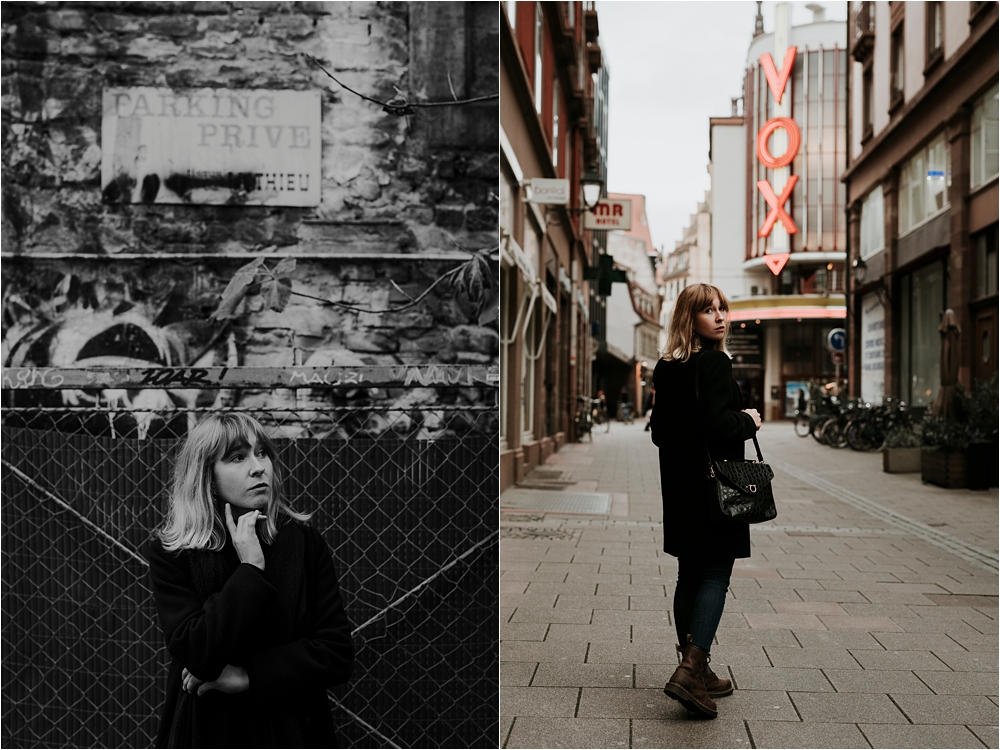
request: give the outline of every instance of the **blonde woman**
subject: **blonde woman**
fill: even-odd
[[[762,422],[756,410],[744,409],[742,394],[734,378],[725,343],[729,328],[728,303],[720,289],[704,283],[685,287],[677,299],[671,321],[666,349],[655,368],[653,380],[656,397],[650,421],[653,441],[659,449],[665,552],[678,558],[678,575],[673,604],[674,621],[682,660],[663,691],[683,704],[693,716],[713,718],[718,714],[714,699],[733,693],[731,681],[717,677],[709,666],[710,651],[722,614],[735,558],[750,557],[749,525],[713,522],[707,514],[706,447],[716,461],[744,459],[744,441],[751,439]]]
[[[256,420],[240,412],[211,415],[192,429],[180,450],[174,470],[168,514],[149,549],[150,575],[158,616],[172,661],[156,747],[337,747],[337,741],[325,688],[349,681],[355,656],[350,631],[329,549],[319,533],[305,524],[308,516],[292,511],[284,496],[273,443]]]

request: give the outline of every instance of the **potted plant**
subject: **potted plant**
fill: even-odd
[[[895,426],[886,436],[883,452],[883,470],[887,473],[921,472],[921,437],[917,432],[903,425]]]
[[[923,419],[921,469],[923,481],[950,488],[987,489],[998,484],[997,405],[998,379],[995,375],[985,381],[975,380],[971,392],[967,394],[960,384],[956,385],[948,419],[937,417],[928,412]]]
[[[967,483],[967,451],[969,443],[968,425],[956,418],[945,419],[934,415],[928,410],[925,414],[922,426],[921,480],[947,488],[965,488]]]

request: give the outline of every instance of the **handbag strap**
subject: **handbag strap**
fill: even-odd
[[[696,409],[700,404],[699,380],[698,376],[701,357],[700,356],[695,364],[695,383]],[[755,448],[758,462],[763,463],[764,461],[762,454],[756,435],[752,438]],[[712,463],[711,456],[708,447],[707,439],[705,439],[704,444],[710,467]]]

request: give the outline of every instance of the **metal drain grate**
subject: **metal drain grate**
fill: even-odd
[[[549,512],[583,513],[604,515],[610,513],[611,495],[606,493],[590,493],[538,490],[511,489],[504,493],[500,499],[500,508],[511,508]]]
[[[564,477],[565,471],[556,469],[539,469],[535,468],[529,475],[530,479],[537,480],[561,480],[569,477]]]

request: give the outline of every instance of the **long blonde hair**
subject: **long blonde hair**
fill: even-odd
[[[262,529],[262,535],[269,544],[277,537],[279,513],[298,521],[306,521],[311,516],[291,510],[283,493],[281,469],[278,462],[274,443],[257,420],[243,413],[225,412],[210,415],[192,429],[181,448],[173,469],[167,516],[157,534],[167,551],[193,549],[222,550],[227,537],[227,529],[217,502],[212,493],[213,469],[215,462],[235,447],[249,445],[254,442],[265,450],[272,463],[271,492],[266,511],[267,519]]]
[[[696,315],[699,311],[709,307],[717,297],[723,310],[729,311],[728,301],[722,291],[713,285],[701,283],[685,287],[677,297],[671,319],[666,346],[661,353],[662,358],[669,361],[676,360],[687,361],[691,354],[702,349],[703,339],[695,334],[694,325]],[[728,314],[726,320],[725,336],[719,342],[713,342],[712,348],[728,353],[725,344],[730,331],[730,322]]]

